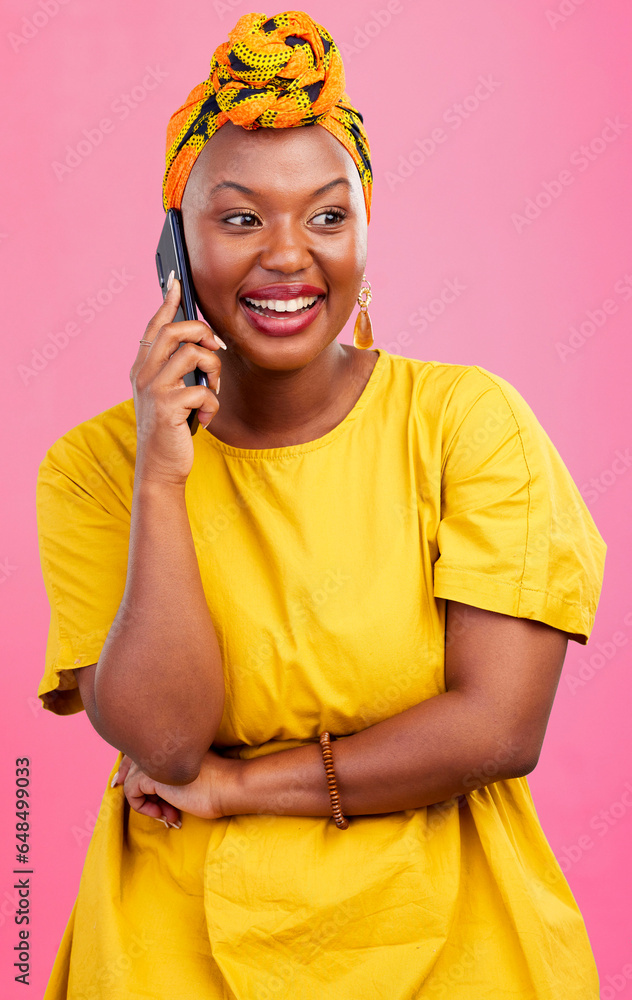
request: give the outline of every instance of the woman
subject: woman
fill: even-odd
[[[46,671],[38,692],[49,709],[65,715],[85,708],[96,731],[118,750],[88,852],[79,890],[45,998],[171,997],[306,1000],[344,994],[354,998],[597,998],[598,980],[582,917],[539,824],[526,779],[538,759],[568,640],[587,643],[597,607],[606,547],[558,453],[521,395],[504,379],[476,366],[423,362],[372,349],[363,296],[371,190],[369,147],[361,116],[347,100],[340,56],[329,34],[302,12],[243,16],[213,58],[209,80],[197,87],[169,123],[164,205],[180,207],[202,321],[173,324],[181,293],[177,280],[146,329],[131,374],[134,397],[79,425],[53,444],[39,469],[38,510],[42,564],[52,609]],[[355,347],[336,343],[357,298],[362,305]],[[183,386],[182,377],[196,365],[208,373],[211,388]],[[193,438],[185,420],[197,407],[201,426]],[[330,752],[318,739],[324,731],[338,736]]]

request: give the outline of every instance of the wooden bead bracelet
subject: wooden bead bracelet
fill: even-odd
[[[332,813],[336,826],[340,829],[347,829],[349,825],[348,819],[342,814],[333,761],[330,738],[330,733],[325,731],[320,734],[320,743],[322,751],[327,783],[330,797]]]

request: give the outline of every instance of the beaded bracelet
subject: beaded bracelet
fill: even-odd
[[[340,829],[347,829],[349,825],[348,819],[342,814],[335,774],[329,732],[325,731],[320,734],[320,741],[325,769],[331,804],[332,813],[336,826]]]

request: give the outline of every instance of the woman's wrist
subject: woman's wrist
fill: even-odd
[[[231,758],[219,758],[222,760],[221,771],[222,777],[213,793],[216,797],[218,805],[218,811],[221,817],[228,817],[245,814],[252,811],[248,806],[247,772],[250,761]]]
[[[230,762],[238,765],[222,790],[221,800],[222,816],[250,814],[292,815],[331,816],[331,806],[320,745],[315,744],[281,751],[248,760],[235,760]]]
[[[185,498],[186,488],[186,479],[167,479],[137,465],[135,474],[133,494],[135,498],[141,497],[148,502],[156,500],[179,500]]]

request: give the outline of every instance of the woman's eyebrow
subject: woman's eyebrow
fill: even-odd
[[[351,188],[351,184],[349,180],[345,177],[340,177],[331,181],[323,186],[312,193],[312,196],[316,196],[322,194],[331,188],[337,185],[341,184],[345,184],[349,188]]]
[[[259,193],[245,186],[233,181],[225,180],[214,186],[209,193],[209,197],[219,190],[226,188],[231,188],[239,191],[245,194],[253,196],[257,196]],[[323,194],[331,188],[340,184],[344,184],[351,189],[351,182],[345,177],[339,177],[329,182],[313,192],[311,198]]]
[[[255,196],[258,193],[245,186],[232,181],[222,181],[213,187],[209,193],[211,196],[217,191],[224,188],[232,188],[249,195]]]

